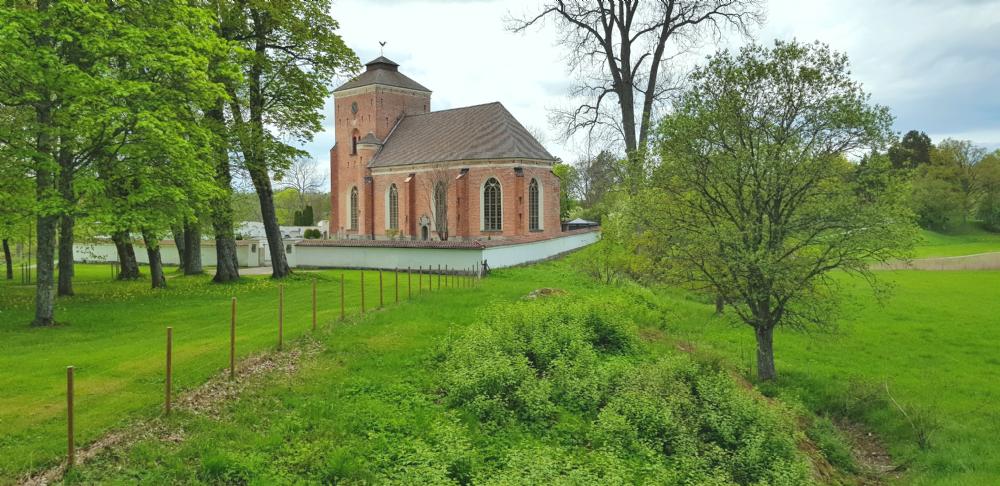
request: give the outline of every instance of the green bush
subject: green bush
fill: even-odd
[[[303,234],[305,239],[319,239],[323,236],[319,229],[306,229]]]
[[[576,300],[556,298],[491,308],[482,322],[447,346],[440,363],[441,387],[448,405],[469,411],[494,434],[508,434],[523,427],[528,436],[515,435],[514,443],[506,452],[506,462],[491,471],[489,484],[552,482],[559,484],[652,482],[674,484],[801,484],[810,482],[808,462],[796,449],[796,430],[782,410],[773,409],[741,387],[722,370],[696,363],[684,354],[655,359],[639,345],[635,328],[624,316],[646,316],[651,309],[634,296],[629,299]]]

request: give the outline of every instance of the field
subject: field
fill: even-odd
[[[915,249],[915,258],[944,257],[967,255],[994,252],[1000,252],[1000,234],[988,232],[976,225],[968,224],[951,233],[945,234],[925,230],[921,230],[921,241]]]
[[[457,434],[448,424],[458,424],[476,446],[467,468],[495,459],[499,439],[427,396],[438,386],[432,370],[441,345],[460,334],[494,302],[513,302],[539,287],[556,287],[576,295],[606,295],[611,290],[593,283],[575,269],[586,251],[556,262],[497,272],[480,287],[421,295],[418,299],[340,323],[336,292],[340,271],[305,273],[286,283],[286,338],[294,349],[313,349],[292,375],[275,375],[252,387],[215,417],[182,412],[169,419],[157,419],[162,395],[163,327],[175,326],[176,382],[181,388],[192,388],[225,367],[230,295],[240,298],[240,356],[274,348],[277,286],[265,278],[250,278],[234,286],[209,286],[206,278],[174,277],[166,293],[147,291],[144,283],[111,283],[105,266],[79,266],[79,295],[60,306],[60,315],[71,322],[56,329],[28,329],[28,289],[0,285],[0,390],[0,482],[8,481],[27,470],[53,464],[63,452],[64,365],[77,365],[78,441],[90,442],[110,428],[136,420],[150,420],[155,427],[176,431],[168,441],[159,436],[140,438],[132,447],[103,455],[68,476],[73,481],[233,482],[248,476],[277,482],[330,477],[372,482],[372,467],[411,467],[435,453],[442,435]],[[893,291],[881,303],[855,281],[844,279],[845,307],[834,332],[777,332],[775,343],[780,381],[759,388],[794,408],[799,406],[840,423],[855,422],[878,434],[902,469],[899,482],[910,484],[995,484],[1000,478],[1000,411],[991,405],[1000,400],[1000,298],[1000,272],[904,272],[883,272]],[[661,288],[648,295],[660,317],[639,324],[654,350],[692,349],[700,361],[721,361],[746,376],[751,370],[751,332],[715,315],[703,298]],[[999,248],[995,235],[951,237],[929,234],[919,252],[929,257]],[[309,333],[309,288],[314,277],[320,283],[320,333]],[[358,314],[357,272],[348,272],[348,307]],[[369,305],[377,301],[376,284],[368,273]]]

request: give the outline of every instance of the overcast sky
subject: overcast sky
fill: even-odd
[[[945,137],[967,139],[992,149],[1000,148],[1000,0],[769,0],[766,23],[755,31],[753,41],[770,44],[775,39],[820,40],[849,55],[855,76],[878,103],[889,106],[896,117],[896,131],[925,130],[935,142]],[[556,129],[548,124],[548,109],[563,104],[569,83],[563,49],[555,44],[555,30],[550,24],[521,35],[505,31],[503,18],[537,10],[541,0],[334,0],[332,15],[340,24],[340,33],[364,63],[379,55],[379,41],[386,41],[385,55],[400,64],[400,71],[432,90],[432,110],[500,101],[527,127],[547,134],[542,141],[552,154],[572,162],[589,151],[583,142],[559,143]],[[333,144],[332,99],[327,104],[325,130],[303,147],[317,159],[328,164],[328,150]],[[745,40],[730,35],[725,46],[711,45],[708,50],[737,46]]]

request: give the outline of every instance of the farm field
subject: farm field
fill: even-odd
[[[492,302],[514,302],[535,288],[556,287],[573,294],[610,294],[607,288],[591,282],[577,270],[587,250],[554,262],[497,272],[479,288],[437,293],[341,324],[336,306],[320,303],[320,354],[304,361],[294,377],[279,376],[249,390],[217,419],[182,413],[162,423],[183,431],[183,441],[144,439],[127,450],[103,455],[67,478],[76,481],[220,482],[268,471],[276,481],[329,476],[365,481],[372,463],[419,461],[432,446],[427,434],[445,433],[435,427],[444,418],[468,424],[468,418],[414,397],[436,386],[431,372],[438,348],[483,314]],[[804,333],[780,330],[775,337],[779,382],[759,387],[765,393],[839,421],[847,418],[877,433],[903,470],[898,482],[905,484],[995,484],[1000,478],[1000,455],[995,438],[1000,432],[1000,412],[991,405],[1000,400],[1000,358],[993,343],[1000,342],[1000,272],[936,272],[904,271],[881,273],[893,289],[882,303],[858,283],[844,278],[845,306],[836,331]],[[158,415],[163,383],[160,374],[164,326],[169,322],[175,327],[176,383],[186,389],[224,368],[230,293],[240,297],[241,355],[274,348],[276,286],[265,278],[250,278],[235,287],[207,286],[202,278],[173,278],[167,294],[153,297],[142,282],[120,285],[107,283],[106,268],[81,266],[79,293],[60,315],[73,315],[71,326],[35,331],[12,323],[29,310],[12,307],[7,286],[2,288],[2,369],[23,369],[25,380],[3,373],[1,385],[18,393],[17,398],[0,402],[4,442],[0,444],[1,483],[26,469],[54,463],[63,451],[63,369],[68,359],[78,366],[79,441],[94,440],[102,431],[136,417],[147,418]],[[721,360],[743,375],[751,375],[752,336],[749,329],[715,316],[705,299],[669,288],[648,293],[659,317],[644,323],[643,335],[665,350],[691,346],[699,360]],[[309,335],[308,291],[312,277],[319,278],[321,290],[339,280],[339,270],[301,274],[287,284],[286,340]],[[474,440],[489,444],[488,431],[473,432]],[[348,292],[348,303],[356,314],[359,301]],[[127,315],[129,321],[112,323],[108,315]],[[88,385],[102,394],[83,398]],[[347,272],[349,284],[357,285],[357,273]],[[42,333],[59,333],[59,339],[45,339]],[[112,294],[125,301],[107,303]],[[300,443],[287,438],[311,437]]]

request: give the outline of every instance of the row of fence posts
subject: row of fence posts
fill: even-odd
[[[476,288],[481,277],[475,266],[463,270],[443,268],[438,264],[437,272],[429,265],[425,271],[423,266],[418,267],[418,295],[424,292],[423,281],[426,274],[428,292],[433,291],[433,276],[437,275],[437,288],[442,290],[442,276],[444,281],[444,287]],[[74,404],[74,366],[67,366],[67,452],[68,468],[75,464]],[[164,413],[169,416],[172,408],[173,346],[173,327],[166,327],[166,356]],[[229,360],[229,378],[233,381],[236,377],[236,349],[237,297],[231,297],[231,310]],[[278,328],[277,349],[281,351],[283,344],[284,298],[284,285],[278,284]],[[313,279],[311,291],[312,331],[317,330],[317,282]],[[345,295],[345,276],[340,274],[340,321],[346,320]],[[366,312],[365,301],[365,271],[361,270],[360,277],[361,316]],[[379,309],[384,305],[383,271],[378,269],[379,281]],[[407,299],[412,298],[412,270],[409,266],[406,270],[407,288]],[[394,270],[395,303],[399,303],[399,277],[400,269]],[[120,269],[116,262],[112,262],[112,274],[115,279]]]
[[[120,262],[112,261],[110,264],[110,271],[112,280],[117,280],[121,271]]]

